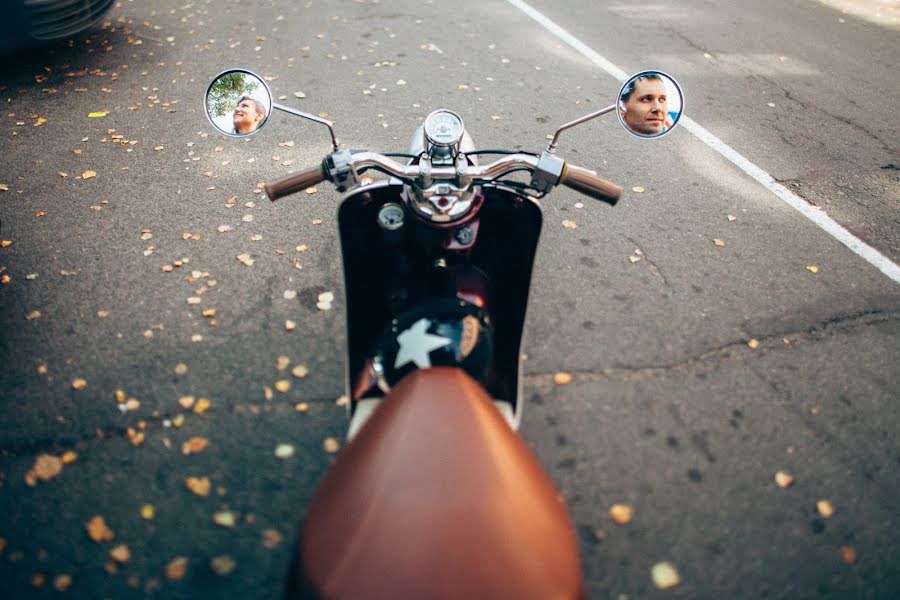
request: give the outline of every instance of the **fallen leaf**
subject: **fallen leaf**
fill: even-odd
[[[201,437],[191,437],[183,444],[181,449],[183,455],[190,455],[202,452],[208,446],[208,439]]]
[[[337,439],[332,437],[327,437],[323,442],[323,449],[328,453],[332,454],[337,452],[340,448],[340,444]]]
[[[183,363],[179,363],[174,367],[174,372],[179,375],[183,375],[187,373],[188,369],[187,365]]]
[[[661,562],[654,565],[651,572],[653,582],[659,589],[665,589],[673,587],[679,584],[680,580],[678,572],[673,565],[667,562]]]
[[[568,373],[564,372],[559,372],[554,375],[553,380],[555,384],[560,385],[567,385],[571,383],[573,379],[572,375]]]
[[[826,500],[821,500],[817,502],[817,510],[822,517],[827,519],[833,515],[835,510],[833,505],[830,501]]]
[[[578,224],[575,221],[571,220],[563,220],[562,223],[563,227],[569,229],[574,229],[578,228]]]
[[[854,548],[850,546],[842,546],[839,551],[842,559],[846,563],[851,565],[856,562],[856,552]]]
[[[0,184],[0,191],[1,191],[5,192],[9,190],[9,185],[7,184]]]
[[[233,571],[236,566],[236,563],[230,556],[224,555],[211,559],[210,564],[211,569],[219,576],[227,576]]]
[[[737,217],[736,217],[732,215],[727,215],[727,218],[729,222],[733,222],[737,220]]]
[[[307,376],[309,372],[309,370],[307,366],[303,364],[298,364],[291,371],[293,376],[299,378],[303,378]]]
[[[818,273],[819,269],[818,267],[814,265],[811,265],[806,267],[806,269],[812,273]]]
[[[57,576],[54,580],[54,588],[58,591],[63,592],[67,590],[71,586],[72,582],[72,577],[67,574],[62,574]]]
[[[176,557],[165,566],[165,576],[170,580],[180,580],[185,577],[188,563],[188,558],[184,557]]]
[[[162,151],[164,148],[165,147],[161,145],[153,148],[153,150],[159,152],[157,151]]]
[[[782,471],[778,471],[775,475],[775,481],[778,486],[782,488],[786,488],[791,486],[794,482],[794,477],[787,473]]]
[[[73,451],[67,451],[61,456],[61,460],[63,464],[69,464],[73,463],[77,460],[78,454]]]
[[[10,246],[13,242],[10,240],[0,240],[0,248],[5,248]]]
[[[33,320],[39,319],[41,316],[41,312],[36,310],[28,313],[25,317],[25,319],[30,321]]]
[[[752,349],[756,349],[760,346],[760,342],[756,339],[752,339],[747,342],[748,347]]]
[[[43,454],[38,456],[32,468],[29,472],[33,477],[42,481],[47,481],[59,475],[62,470],[63,462],[60,458],[51,455]]]
[[[252,259],[250,254],[241,254],[236,257],[237,260],[246,266],[252,266],[254,263],[254,259]]]
[[[77,378],[72,381],[71,385],[74,390],[79,391],[84,390],[87,386],[87,381],[82,378]]]
[[[245,222],[252,222],[254,218],[252,214],[247,214],[242,217],[242,221]]]
[[[305,193],[309,195],[311,195],[317,193],[317,188],[315,187],[309,187],[305,189]]]
[[[224,527],[230,528],[235,526],[237,519],[237,514],[230,511],[223,511],[213,514],[213,522],[218,525]]]
[[[295,91],[293,95],[295,95],[293,96],[300,99],[304,99],[306,98],[306,94],[304,92],[300,91]]]
[[[609,513],[614,522],[621,525],[631,522],[634,512],[633,507],[623,504],[615,504],[610,508]]]
[[[211,402],[207,398],[199,398],[194,406],[193,411],[195,414],[200,415],[206,412],[212,406]]]
[[[286,356],[282,355],[277,358],[276,362],[276,366],[277,370],[282,371],[288,367],[290,363],[290,358]]]
[[[725,241],[721,239],[713,239],[715,246],[720,247],[724,247],[725,245]]]
[[[297,403],[295,406],[295,410],[300,413],[304,413],[308,412],[309,408],[309,407],[308,403],[302,402],[301,403]]]
[[[641,257],[636,255],[633,255],[629,257],[629,260],[633,265],[641,260]]]
[[[178,402],[185,410],[190,409],[194,405],[195,401],[195,397],[189,395],[187,396],[183,396],[179,398]]]
[[[291,381],[284,379],[275,382],[274,386],[276,390],[280,392],[285,393],[289,391],[291,387]]]
[[[111,541],[114,537],[114,533],[107,525],[104,518],[99,515],[94,515],[85,526],[89,537],[96,543]]]
[[[208,496],[210,492],[211,484],[208,477],[194,477],[190,476],[185,479],[185,484],[188,489],[189,490],[196,495],[204,498]]]
[[[33,125],[34,126],[36,127],[41,126],[46,123],[46,118],[40,117],[39,117]]]
[[[217,313],[218,312],[214,309],[207,309],[202,311],[202,316],[206,318],[215,318]]]
[[[295,322],[291,320],[286,320],[285,323],[285,329],[288,331],[293,331],[295,330],[297,326],[296,322]]]
[[[644,187],[636,186],[632,188],[632,191],[636,193],[641,193],[645,192],[645,188]]]
[[[297,294],[298,293],[294,290],[285,290],[283,294],[284,299],[289,300],[296,298]]]
[[[283,536],[276,529],[267,529],[262,532],[263,541],[261,542],[266,549],[273,549],[279,546],[283,540]]]
[[[125,402],[125,406],[128,411],[132,411],[137,410],[140,406],[140,402],[134,398],[130,398]]]
[[[86,115],[90,118],[98,118],[107,116],[108,112],[109,111],[98,111],[94,112],[91,112]]]
[[[193,305],[200,304],[202,300],[200,297],[188,297],[187,299],[187,303],[191,305]]]
[[[131,556],[129,549],[126,544],[120,544],[112,549],[109,554],[110,558],[120,564],[123,564],[129,561]]]
[[[88,179],[96,177],[97,173],[96,172],[91,170],[86,171],[81,174],[82,179]]]
[[[155,515],[155,507],[151,504],[144,504],[141,508],[140,513],[141,517],[145,520],[152,520]]]
[[[275,456],[280,459],[286,459],[294,456],[295,450],[293,446],[289,444],[279,444],[276,448],[274,452]]]

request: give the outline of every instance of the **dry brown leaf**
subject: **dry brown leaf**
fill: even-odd
[[[839,551],[842,559],[846,563],[851,565],[856,562],[856,552],[854,548],[850,546],[842,546]]]
[[[229,511],[222,511],[214,514],[213,517],[213,522],[219,526],[231,528],[235,526],[238,516],[236,513]]]
[[[187,365],[183,363],[179,363],[174,367],[174,372],[179,375],[183,375],[187,373],[188,369]]]
[[[760,346],[760,342],[756,339],[755,338],[750,340],[747,343],[748,347],[752,349],[756,349]]]
[[[282,371],[288,367],[290,363],[290,358],[284,355],[280,355],[276,361],[276,366],[277,370]]]
[[[120,544],[112,549],[109,554],[110,558],[118,563],[123,564],[129,561],[131,557],[129,549],[126,544]]]
[[[283,536],[276,529],[267,529],[262,532],[263,541],[261,542],[266,549],[273,549],[279,546],[283,540]]]
[[[36,310],[29,312],[25,317],[25,319],[30,321],[33,320],[39,319],[41,316],[41,312]]]
[[[289,391],[291,387],[291,381],[284,379],[275,382],[274,386],[276,390],[280,392],[285,393]]]
[[[58,591],[63,592],[69,589],[72,583],[72,577],[67,574],[62,574],[57,576],[54,580],[54,588]]]
[[[571,220],[563,220],[562,223],[563,227],[567,229],[574,229],[578,228],[578,224],[575,221]]]
[[[665,589],[673,587],[679,584],[680,578],[676,569],[671,563],[665,562],[661,562],[654,565],[651,572],[653,582],[659,589]]]
[[[555,384],[560,385],[567,385],[571,383],[573,379],[572,375],[568,373],[564,372],[559,372],[554,375],[553,380]]]
[[[82,378],[77,378],[72,381],[71,385],[74,390],[79,391],[84,390],[87,386],[87,381]]]
[[[63,464],[72,464],[77,460],[78,456],[77,452],[71,451],[67,451],[61,456],[61,460]]]
[[[237,260],[246,266],[252,266],[254,263],[254,259],[252,259],[250,254],[241,254],[236,257]]]
[[[810,265],[805,268],[812,273],[818,273],[819,269],[816,265]]]
[[[81,174],[82,179],[90,179],[96,177],[97,173],[95,171],[91,170],[86,171]]]
[[[95,515],[86,523],[85,527],[90,538],[97,543],[111,541],[115,537],[114,533],[107,525],[104,518],[99,515]]]
[[[307,376],[309,372],[309,370],[307,366],[303,364],[298,364],[293,368],[291,372],[293,376],[299,378],[303,378]]]
[[[193,493],[198,496],[206,498],[209,495],[211,487],[210,481],[208,477],[196,477],[190,476],[185,479],[186,487]]]
[[[185,577],[188,563],[188,558],[179,556],[170,561],[165,568],[165,576],[170,580],[180,580]]]
[[[713,241],[716,247],[724,247],[725,245],[725,241],[721,239],[714,239]]]
[[[212,405],[208,399],[202,397],[199,398],[194,406],[193,411],[195,414],[200,415],[207,411]]]
[[[632,191],[636,193],[641,193],[645,192],[645,188],[644,187],[636,186],[632,188]]]
[[[824,518],[830,518],[834,514],[835,510],[834,506],[830,501],[826,500],[821,500],[817,502],[817,510],[820,515]]]
[[[309,408],[309,407],[308,403],[304,402],[300,402],[295,405],[295,410],[300,413],[304,413],[308,412]]]
[[[620,525],[629,523],[633,519],[634,511],[633,507],[623,504],[615,504],[610,507],[609,513],[614,522]]]
[[[182,446],[182,453],[185,455],[190,455],[202,452],[208,446],[208,440],[203,437],[190,437]]]
[[[206,318],[215,318],[217,313],[216,309],[207,309],[202,311],[202,316]]]
[[[782,471],[778,471],[775,475],[775,481],[778,486],[782,488],[786,488],[791,486],[794,482],[794,477],[787,473]]]
[[[211,559],[210,564],[211,569],[219,576],[227,576],[233,571],[236,566],[236,563],[230,556],[224,555]]]
[[[190,409],[194,405],[195,401],[195,397],[190,395],[186,396],[179,397],[178,403],[185,409]]]
[[[285,329],[288,331],[293,331],[295,330],[297,326],[296,322],[295,322],[291,320],[286,320],[285,323]]]
[[[336,453],[340,448],[340,444],[337,439],[332,437],[327,437],[323,442],[323,447],[325,451],[331,454]]]
[[[60,474],[63,466],[63,461],[59,458],[52,455],[43,454],[38,456],[32,468],[29,473],[35,478],[44,481],[54,478]]]

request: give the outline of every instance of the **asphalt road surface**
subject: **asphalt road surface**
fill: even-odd
[[[266,76],[278,102],[337,120],[339,137],[348,147],[401,152],[424,115],[441,106],[460,112],[479,147],[540,150],[557,125],[612,103],[621,82],[508,1],[163,2],[120,1],[102,25],[68,43],[5,59],[0,74],[0,240],[0,579],[4,598],[68,597],[278,598],[298,522],[345,431],[343,286],[335,219],[339,195],[326,187],[270,204],[257,185],[319,161],[330,149],[325,128],[278,113],[249,141],[226,139],[211,130],[200,105],[209,78],[228,66],[246,66]],[[653,66],[679,78],[687,98],[686,116],[881,254],[881,269],[866,261],[684,127],[653,144],[629,136],[611,116],[564,133],[558,153],[626,187],[615,209],[560,188],[544,201],[545,226],[534,275],[525,341],[527,404],[521,433],[561,488],[578,531],[588,592],[592,598],[892,598],[900,587],[900,410],[900,286],[885,272],[900,259],[899,42],[896,20],[806,0],[613,2],[533,0],[534,8],[626,73]],[[660,590],[650,576],[653,566],[664,561],[678,570],[679,584]],[[631,522],[617,525],[608,512],[615,503],[633,507]],[[317,295],[330,290],[337,297],[331,311],[316,308]],[[290,459],[274,456],[280,443],[294,446]],[[554,384],[558,371],[573,374],[572,384]],[[794,478],[787,488],[775,482],[778,471]]]

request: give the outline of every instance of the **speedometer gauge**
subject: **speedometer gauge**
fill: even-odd
[[[462,138],[464,131],[464,127],[463,122],[459,115],[452,111],[444,109],[440,109],[433,112],[426,117],[424,124],[424,132],[427,139],[433,146],[447,147],[456,146]]]

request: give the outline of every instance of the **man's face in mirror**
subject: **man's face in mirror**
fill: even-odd
[[[262,121],[265,113],[260,108],[257,101],[250,98],[244,97],[238,103],[233,112],[233,121],[236,132],[242,134],[250,133],[256,129]]]
[[[660,78],[640,78],[635,81],[633,91],[624,103],[623,118],[629,129],[643,135],[657,135],[663,132],[667,111],[666,87]]]

